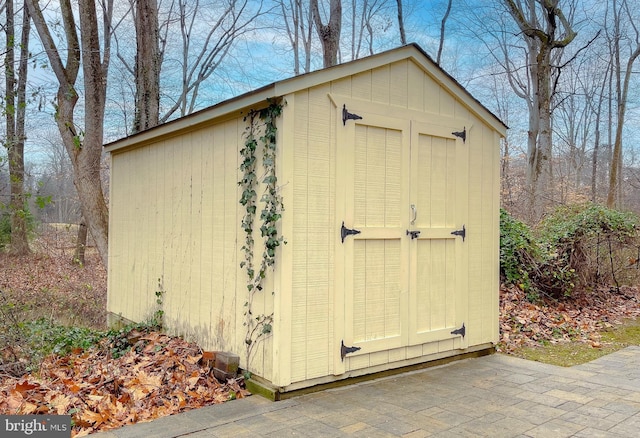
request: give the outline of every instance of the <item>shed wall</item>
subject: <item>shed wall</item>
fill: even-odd
[[[334,332],[334,319],[341,314],[340,308],[335,314],[335,245],[340,245],[338,229],[340,220],[335,213],[336,191],[336,136],[342,122],[335,120],[341,109],[340,96],[389,106],[389,115],[432,123],[455,120],[461,126],[472,127],[466,142],[470,167],[463,180],[469,182],[467,229],[469,233],[464,257],[468,259],[468,277],[461,283],[469,285],[467,333],[469,347],[498,340],[498,282],[499,134],[468,110],[465,102],[453,96],[412,60],[404,60],[295,93],[286,100],[294,107],[295,133],[292,190],[291,208],[284,213],[292,213],[293,233],[288,239],[293,261],[293,275],[291,327],[291,380],[285,379],[278,384],[294,383],[338,373],[334,365],[338,354],[340,334]],[[455,349],[454,340],[449,340],[407,347],[345,359],[352,362],[346,369],[362,368],[403,361]]]
[[[113,153],[111,167],[109,274],[108,311],[133,321],[145,321],[158,309],[155,292],[161,290],[162,309],[167,327],[173,333],[184,335],[208,350],[230,351],[240,355],[242,362],[245,358],[244,304],[246,300],[246,273],[238,267],[244,255],[240,250],[245,235],[238,229],[244,213],[239,203],[239,150],[243,147],[245,122],[239,117],[224,122],[123,152]],[[254,370],[267,378],[271,376],[272,360],[264,361],[263,349],[255,352]],[[256,301],[256,312],[263,312],[265,304],[263,296]],[[268,341],[262,348],[270,348]]]

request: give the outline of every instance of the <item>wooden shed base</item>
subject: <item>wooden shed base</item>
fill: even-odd
[[[316,379],[318,383],[308,382],[302,383],[313,386],[279,388],[272,385],[267,381],[255,375],[245,382],[247,388],[252,394],[261,396],[273,401],[279,401],[306,394],[354,384],[417,370],[443,365],[452,362],[465,359],[479,357],[495,353],[495,346],[490,343],[469,348],[461,353],[455,351],[445,352],[450,355],[437,357],[428,361],[406,365],[401,365],[395,368],[374,372],[368,369],[360,370],[361,374],[350,372],[348,377],[340,376],[327,377],[332,381],[321,381],[324,379]]]

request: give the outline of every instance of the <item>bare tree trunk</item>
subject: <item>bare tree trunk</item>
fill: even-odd
[[[279,3],[287,35],[291,44],[294,56],[294,75],[300,75],[300,42],[301,20],[302,20],[300,0],[289,0],[289,5],[291,9],[291,16],[289,17],[288,12],[287,5],[285,4],[285,0],[279,0]],[[289,23],[289,19],[291,19],[291,23]]]
[[[310,72],[311,48],[312,20],[311,11],[307,1],[299,0],[278,0],[280,7],[280,12],[284,25],[284,29],[290,42],[294,57],[294,74],[298,75],[303,71]],[[307,5],[306,9],[303,5]]]
[[[37,30],[59,84],[57,99],[56,121],[66,149],[70,157],[74,170],[74,181],[81,204],[82,212],[105,268],[107,266],[108,228],[108,211],[103,192],[100,176],[107,72],[110,58],[110,41],[113,0],[108,0],[102,4],[104,38],[102,60],[96,6],[94,0],[78,0],[79,27],[82,41],[78,39],[75,17],[70,0],[61,0],[60,5],[67,46],[63,62],[37,0],[28,0],[28,5]],[[74,111],[79,97],[74,87],[82,59],[82,65],[85,91],[84,110],[84,130],[78,130],[74,120]]]
[[[618,100],[617,119],[615,138],[611,162],[609,182],[609,188],[607,198],[607,205],[609,208],[620,207],[620,186],[619,181],[621,176],[622,164],[622,139],[625,116],[626,116],[626,105],[632,68],[636,58],[640,55],[640,45],[632,54],[627,62],[624,80]]]
[[[29,39],[31,19],[27,10],[23,7],[21,38],[18,44],[15,35],[15,13],[12,1],[7,1],[5,6],[6,18],[5,91],[6,148],[8,152],[8,160],[10,180],[10,198],[9,209],[11,217],[10,253],[16,255],[24,255],[30,252],[28,240],[28,226],[27,222],[28,212],[24,184],[25,168],[24,159],[26,100],[27,67],[29,56]],[[15,69],[15,52],[19,43],[20,49],[20,56],[17,76]]]
[[[160,75],[160,58],[158,12],[157,0],[135,0],[135,21],[137,51],[135,67],[136,94],[135,115],[133,132],[138,132],[158,125],[159,121],[160,95],[159,85]]]
[[[323,25],[318,6],[318,0],[311,0],[311,6],[312,14],[317,32],[322,44],[323,50],[323,64],[325,68],[333,66],[337,64],[339,46],[342,20],[342,5],[341,0],[331,0],[330,5],[330,17],[327,25]]]
[[[85,251],[87,244],[87,238],[88,236],[86,222],[82,217],[78,225],[78,230],[77,234],[76,245],[73,256],[72,261],[73,264],[77,264],[81,266],[85,266]]]
[[[533,211],[541,212],[547,202],[544,197],[553,198],[551,182],[553,178],[552,153],[551,96],[551,69],[550,64],[544,63],[538,64],[538,90],[539,126],[537,147],[535,157],[533,171],[534,176],[533,181],[534,188],[533,192],[537,194],[533,202]]]
[[[605,88],[608,81],[608,77],[611,73],[611,65],[610,63],[603,79],[602,85],[598,99],[598,105],[596,111],[594,146],[592,161],[591,190],[591,201],[595,203],[597,198],[597,176],[598,162],[600,150],[600,133],[601,135],[600,125],[602,109],[602,104],[604,97]]]
[[[445,13],[441,22],[440,36],[440,40],[437,55],[437,59],[436,61],[438,65],[440,65],[443,48],[444,47],[445,33],[446,22],[450,13],[452,5],[452,0],[449,0],[447,8]],[[398,4],[402,1],[398,0]]]
[[[398,23],[399,27],[400,41],[402,45],[406,45],[407,43],[405,30],[404,23],[402,0],[397,0],[397,11]],[[451,0],[449,2],[449,8],[451,4]]]

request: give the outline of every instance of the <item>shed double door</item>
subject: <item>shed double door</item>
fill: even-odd
[[[354,369],[401,359],[409,359],[407,347],[438,341],[451,340],[449,349],[466,347],[466,338],[460,333],[465,320],[467,293],[463,236],[467,207],[467,155],[463,141],[454,135],[451,128],[360,111],[359,119],[345,121],[337,146],[338,172],[337,176],[338,200],[337,215],[342,215],[340,248],[337,252],[336,335],[340,340],[340,354],[336,361],[336,374]],[[412,356],[421,356],[421,348],[413,348]]]

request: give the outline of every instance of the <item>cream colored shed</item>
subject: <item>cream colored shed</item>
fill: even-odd
[[[498,340],[499,252],[499,143],[506,131],[505,125],[440,68],[415,44],[279,82],[105,146],[111,157],[108,311],[127,320],[142,321],[156,310],[156,290],[162,289],[162,307],[168,329],[198,342],[204,349],[234,352],[241,357],[240,365],[283,393],[310,386],[492,348]],[[277,120],[277,179],[285,209],[278,226],[287,243],[277,249],[275,265],[268,272],[263,293],[257,296],[254,314],[273,314],[273,327],[246,364],[244,312],[247,295],[247,276],[240,264],[244,259],[242,222],[240,152],[246,142],[247,113],[265,107],[268,98],[282,99],[282,114]]]

